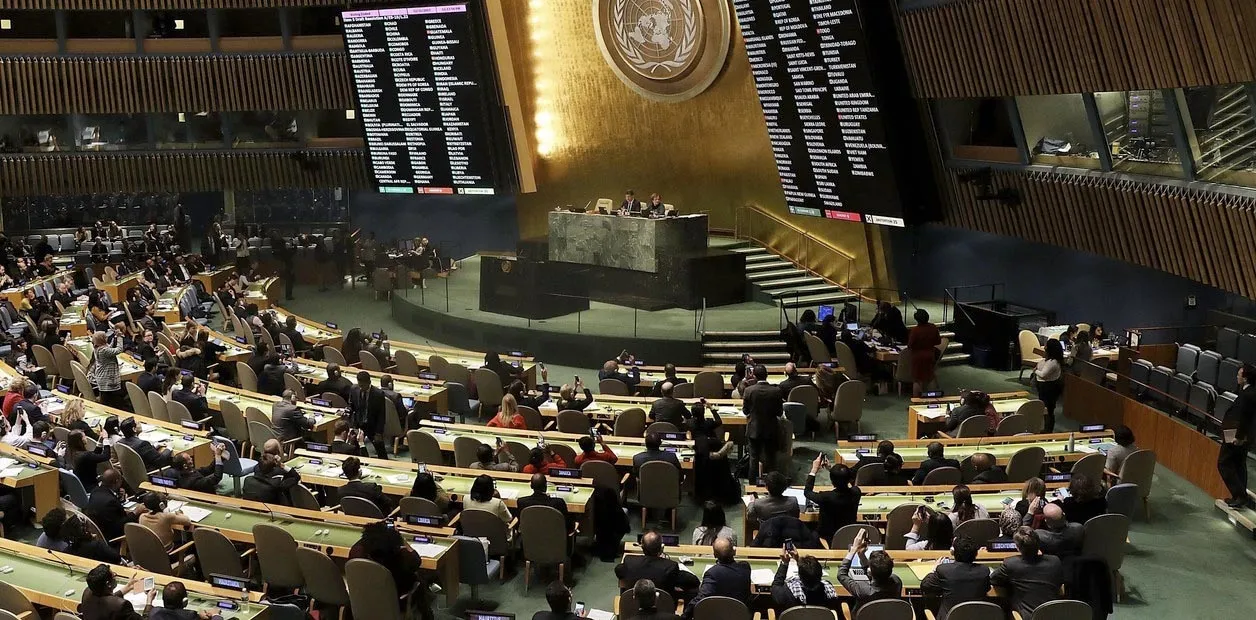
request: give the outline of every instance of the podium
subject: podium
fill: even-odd
[[[589,310],[589,299],[575,290],[575,294],[558,295],[552,289],[552,282],[543,277],[544,264],[507,254],[481,256],[480,277],[480,311],[532,319],[544,319]],[[573,293],[569,288],[565,293]]]

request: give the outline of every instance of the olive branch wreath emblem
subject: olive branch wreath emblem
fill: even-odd
[[[628,62],[641,71],[655,73],[659,68],[678,69],[683,68],[696,49],[698,28],[695,5],[698,0],[677,0],[685,19],[684,33],[675,56],[672,60],[650,61],[643,57],[638,49],[628,40],[626,32],[625,11],[627,0],[618,0],[613,4],[612,19],[612,28],[616,42]]]

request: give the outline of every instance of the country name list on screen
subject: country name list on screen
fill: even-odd
[[[466,2],[440,5],[342,12],[345,39],[365,137],[370,169],[380,193],[465,194],[495,194],[490,138],[483,127],[484,101],[471,33],[472,23]]]
[[[902,207],[893,178],[893,163],[889,158],[862,30],[854,0],[734,0],[734,5],[742,32],[787,203],[791,213],[839,220],[903,226]]]

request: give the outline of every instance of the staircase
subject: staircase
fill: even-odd
[[[752,296],[755,300],[776,305],[781,302],[787,308],[815,308],[821,305],[839,306],[844,302],[856,299],[857,295],[838,285],[832,283],[812,272],[802,268],[763,247],[748,241],[742,241],[724,248],[746,256],[746,274],[752,290]]]
[[[744,353],[749,353],[756,361],[770,365],[783,364],[789,361],[786,343],[781,339],[779,331],[709,331],[702,334],[704,365],[732,365],[739,361]]]
[[[939,365],[952,365],[967,364],[971,357],[970,354],[963,352],[963,345],[955,340],[955,333],[949,328],[949,324],[939,326],[941,337],[948,339],[948,345],[939,362]]]
[[[1217,86],[1216,104],[1204,126],[1195,127],[1200,140],[1200,177],[1206,179],[1237,169],[1243,169],[1251,166],[1253,157],[1252,149],[1256,144],[1256,119],[1249,104],[1248,94],[1245,85]]]

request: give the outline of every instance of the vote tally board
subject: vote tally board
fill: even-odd
[[[489,132],[487,90],[497,88],[483,64],[488,53],[476,47],[477,18],[466,2],[424,6],[342,12],[343,29],[371,170],[379,193],[492,195],[498,185],[494,169],[492,140]]]
[[[904,227],[901,202],[896,187],[856,0],[733,0],[744,39],[789,210],[793,214]]]

